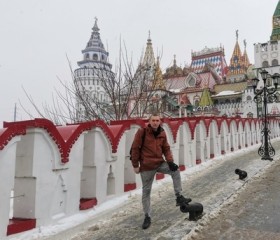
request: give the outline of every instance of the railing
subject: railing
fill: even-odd
[[[34,219],[37,227],[53,223],[59,219],[73,215],[82,210],[93,207],[125,192],[141,188],[141,181],[138,175],[134,174],[129,157],[129,151],[135,134],[138,129],[147,125],[147,121],[140,119],[112,122],[110,126],[101,121],[86,122],[76,125],[56,126],[47,119],[36,119],[27,121],[4,123],[4,127],[0,131],[0,187],[1,191],[0,200],[0,238],[5,239],[9,227],[9,234],[13,234],[11,223],[9,219],[10,211],[13,215],[13,219],[25,219],[34,225]],[[221,155],[256,144],[260,144],[260,120],[254,119],[215,117],[186,117],[184,118],[162,119],[162,126],[165,130],[173,155],[174,161],[179,165],[181,170],[187,169]],[[272,134],[271,138],[280,137],[279,120],[271,118],[270,125]],[[13,201],[13,208],[9,211],[11,201]],[[10,199],[12,190],[15,197]]]

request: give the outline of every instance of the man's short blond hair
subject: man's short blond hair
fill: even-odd
[[[160,114],[158,113],[153,113],[149,116],[149,120],[153,117],[157,117],[161,118]]]

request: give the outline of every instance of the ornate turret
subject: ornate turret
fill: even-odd
[[[180,77],[183,76],[183,72],[182,68],[178,67],[176,63],[176,55],[174,55],[173,65],[170,67],[166,69],[166,73],[164,74],[164,78]]]
[[[105,49],[100,37],[99,29],[97,23],[98,18],[95,18],[95,21],[90,38],[84,50],[82,50],[83,58],[83,60],[78,62],[79,67],[100,67],[100,64],[104,65],[109,68],[111,69],[111,64],[108,63],[108,56],[109,54]]]
[[[149,34],[146,47],[145,54],[143,59],[141,63],[142,66],[154,66],[155,64],[155,59],[153,50],[152,43],[150,36],[150,32],[149,30]]]
[[[245,76],[247,71],[248,66],[250,65],[248,57],[246,51],[246,41],[244,41],[245,48],[244,53],[243,55],[242,52],[241,52],[238,40],[238,30],[236,30],[236,42],[231,59],[230,60],[230,64],[228,68],[229,68],[226,79],[227,83],[240,82],[244,80],[245,80]]]
[[[248,57],[246,49],[247,43],[245,39],[244,39],[243,43],[244,41],[244,45],[243,60],[245,68],[247,68],[251,65]]]
[[[154,76],[153,89],[160,89],[165,90],[165,85],[163,81],[162,70],[161,72],[160,66],[159,57],[157,57],[157,63],[156,63]]]
[[[204,88],[203,90],[199,104],[200,107],[212,106],[213,104],[213,102],[210,95],[209,88]]]
[[[97,18],[95,18],[95,21],[90,38],[84,50],[82,50],[83,60],[79,61],[78,64],[79,68],[75,69],[74,74],[74,83],[76,87],[77,94],[76,108],[77,110],[76,115],[77,121],[83,121],[95,119],[100,118],[106,119],[104,112],[100,106],[107,105],[111,102],[109,97],[108,90],[104,88],[104,83],[108,81],[112,81],[114,74],[111,70],[112,66],[108,61],[108,57],[109,53],[105,49],[100,37],[99,29],[97,23]],[[87,102],[91,107],[90,115],[87,107],[82,102]],[[80,101],[82,97],[84,101]]]
[[[272,33],[270,39],[270,40],[275,41],[280,40],[280,1],[278,1],[278,3],[276,7],[275,11],[273,15],[272,28],[273,26]]]
[[[139,81],[139,79],[144,78],[146,82],[146,83],[149,87],[147,88],[151,90],[158,89],[165,89],[165,85],[163,81],[162,71],[161,71],[159,62],[159,58],[157,58],[157,62],[155,62],[154,52],[150,35],[150,31],[149,34],[146,47],[144,56],[141,61],[141,62],[138,67],[136,73],[137,78],[136,76],[137,81]]]

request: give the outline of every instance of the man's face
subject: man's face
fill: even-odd
[[[153,129],[157,129],[159,127],[160,123],[160,117],[158,116],[151,116],[150,121],[149,119],[149,123]]]

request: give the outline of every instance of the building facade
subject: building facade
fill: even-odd
[[[280,73],[280,15],[280,2],[279,0],[276,7],[272,19],[272,31],[269,42],[263,43],[258,43],[254,44],[255,64],[255,69],[257,77],[260,81],[259,85],[260,89],[263,85],[263,82],[260,75],[260,70],[264,69],[271,75],[276,73]],[[279,87],[276,94],[277,98],[275,102],[268,103],[268,115],[273,116],[280,116],[279,112],[280,106],[279,102],[280,100]],[[268,79],[267,83],[270,87],[274,87],[272,79]],[[262,109],[260,106],[258,109],[258,115],[261,116],[262,114]],[[279,86],[279,82],[278,85]]]

